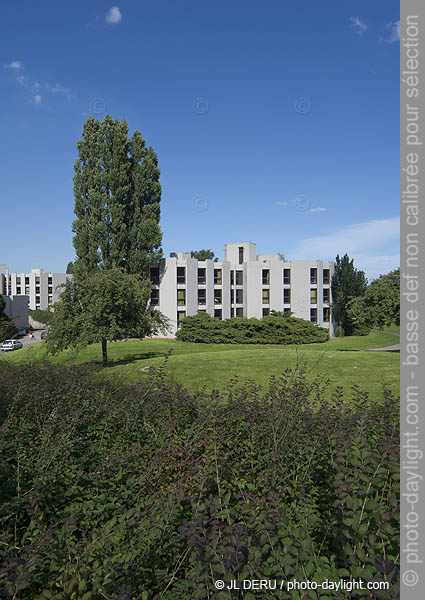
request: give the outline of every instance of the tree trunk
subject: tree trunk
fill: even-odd
[[[102,347],[102,353],[103,367],[106,367],[107,365],[107,341],[106,339],[102,339],[101,341]]]

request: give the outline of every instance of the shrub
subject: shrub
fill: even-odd
[[[0,316],[0,343],[7,339],[13,338],[17,333],[18,331],[13,321],[14,320],[9,319],[6,315]]]
[[[35,321],[40,323],[44,323],[48,326],[50,324],[53,318],[54,314],[52,311],[47,310],[33,309],[29,309],[29,314]]]
[[[379,595],[381,599],[398,598],[399,468],[398,401],[385,391],[380,406],[355,387],[347,399],[339,387],[329,403],[323,398],[327,383],[319,378],[309,384],[302,368],[271,379],[269,388],[263,392],[252,382],[240,387],[236,380],[223,394],[198,392],[196,396],[167,381],[161,368],[148,382],[132,386],[96,379],[93,367],[78,368],[18,366],[0,360],[0,552],[1,598],[87,600],[161,599],[223,598],[215,593],[214,580],[247,579],[333,581],[356,579],[391,581],[390,591]],[[307,598],[302,592],[275,591],[264,593],[261,598]],[[318,593],[310,589],[308,598],[320,598]],[[345,594],[332,593],[329,597],[343,599]]]
[[[197,315],[183,318],[181,328],[177,331],[176,338],[182,341],[204,343],[264,344],[278,344],[282,345],[324,342],[328,340],[328,330],[320,327],[306,320],[283,315],[279,313],[265,317],[261,320],[254,318],[233,318],[225,320],[216,319],[205,313],[198,313]]]

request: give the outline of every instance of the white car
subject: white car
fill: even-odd
[[[2,343],[1,348],[2,351],[9,351],[16,350],[22,348],[23,348],[23,344],[18,340],[13,339],[15,340],[6,340]]]

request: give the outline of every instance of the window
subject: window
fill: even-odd
[[[152,289],[151,292],[151,297],[150,302],[151,306],[155,306],[159,305],[159,290],[157,289]]]
[[[40,277],[35,277],[35,284],[38,285],[40,284]]]
[[[234,284],[234,271],[231,271],[230,274],[230,285],[233,286]]]
[[[38,286],[36,286],[35,291],[36,294],[40,294],[40,287]]]
[[[198,268],[198,285],[202,285],[206,284],[206,269],[204,268]]]
[[[25,285],[29,285],[30,283],[30,279],[29,277],[25,277]]]
[[[291,274],[290,269],[284,269],[283,272],[283,283],[289,285],[291,282]]]
[[[289,288],[285,288],[283,292],[283,300],[284,304],[290,304],[291,302],[291,291]]]
[[[236,272],[236,285],[242,286],[243,284],[243,271],[239,270],[237,271]]]
[[[222,290],[220,289],[215,289],[214,292],[214,303],[217,304],[222,304]]]
[[[151,284],[155,285],[159,285],[160,281],[159,280],[159,267],[151,267],[150,270],[150,278]]]
[[[263,317],[268,316],[269,316],[270,312],[270,309],[268,308],[263,308],[262,311],[262,315]]]
[[[53,303],[52,296],[48,296],[48,306],[52,306]]]
[[[329,304],[330,302],[330,289],[328,288],[324,288],[323,291],[323,303],[325,304]]]
[[[310,271],[310,284],[317,284],[317,268],[311,268]]]
[[[324,285],[328,285],[330,282],[330,270],[328,269],[323,269],[323,283]]]
[[[21,285],[21,277],[16,277],[16,285],[19,286]]]
[[[186,292],[184,289],[181,289],[177,290],[177,305],[180,306],[184,306],[186,303]]]
[[[239,264],[243,264],[244,260],[244,249],[243,247],[239,247]]]
[[[177,327],[179,328],[183,319],[186,315],[186,311],[177,311]]]
[[[222,269],[214,269],[214,284],[217,285],[222,285]]]
[[[241,289],[236,289],[236,304],[243,304],[243,290]]]
[[[25,286],[25,295],[29,295],[30,293],[30,288],[29,286]]]
[[[265,285],[269,285],[270,283],[270,270],[268,269],[263,269],[262,272],[262,284]]]
[[[40,305],[40,296],[36,296],[35,300],[36,304]]]
[[[232,319],[235,315],[235,309],[233,308],[231,308],[231,317]]]
[[[243,308],[236,308],[236,317],[243,317]]]
[[[316,288],[312,288],[311,290],[310,288],[310,303],[313,304],[317,304],[317,290]]]
[[[291,312],[291,309],[289,307],[285,307],[284,310],[285,313],[290,312]]]
[[[186,279],[185,278],[185,267],[177,267],[177,284],[185,284]]]
[[[21,294],[21,287],[17,287],[16,290],[16,294],[19,295]]]
[[[265,304],[269,304],[270,300],[270,290],[268,289],[263,289],[262,292],[262,303]]]
[[[205,305],[206,303],[206,289],[198,289],[198,305]]]
[[[230,303],[233,304],[234,304],[234,291],[232,288],[230,291]]]
[[[314,323],[317,323],[317,310],[316,308],[312,308],[311,310],[310,308],[310,321]]]
[[[324,322],[328,323],[330,320],[330,309],[329,307],[325,307],[324,309],[323,307],[323,322]]]
[[[214,309],[214,318],[217,318],[222,319],[222,309]]]

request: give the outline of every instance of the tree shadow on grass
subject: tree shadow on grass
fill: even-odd
[[[144,352],[146,353],[129,354],[117,359],[112,359],[108,360],[108,367],[113,367],[119,365],[131,364],[131,363],[159,357],[165,357],[167,354],[167,352]]]

